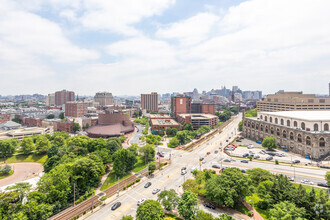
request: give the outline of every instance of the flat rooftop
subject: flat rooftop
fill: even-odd
[[[165,118],[163,119],[168,119],[172,118],[170,115],[166,114],[150,114],[149,117],[150,119],[161,118],[159,119]]]
[[[312,121],[318,121],[322,120],[323,121],[330,121],[330,111],[282,111],[280,112],[260,112],[260,114],[277,116],[282,117],[287,117],[297,119]]]
[[[193,114],[179,114],[179,117],[183,117],[184,118],[188,116],[191,116],[192,119],[211,119],[217,117],[216,115],[208,114],[195,113]]]
[[[154,125],[179,125],[175,120],[171,119],[151,119],[151,124]]]

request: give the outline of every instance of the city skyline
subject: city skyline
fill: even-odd
[[[289,91],[301,91],[305,93],[328,94],[327,82],[322,86],[324,80],[328,81],[330,64],[326,62],[330,57],[330,28],[327,23],[330,17],[326,9],[330,6],[328,1],[270,1],[259,0],[243,1],[213,0],[193,2],[187,0],[177,1],[173,0],[151,1],[98,1],[93,3],[89,0],[69,2],[65,1],[16,1],[0,0],[2,6],[0,10],[0,74],[2,78],[0,91],[1,95],[27,94],[40,93],[45,94],[65,88],[78,94],[91,95],[98,91],[110,91],[116,95],[132,95],[156,91],[161,94],[172,91],[185,92],[197,87],[200,91],[220,88],[221,85],[237,85],[247,90],[261,90],[265,94],[275,93],[279,88]]]

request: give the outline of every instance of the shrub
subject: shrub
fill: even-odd
[[[251,217],[252,217],[253,213],[250,211],[248,211],[248,216]]]
[[[252,156],[249,156],[249,160],[252,161]]]
[[[126,190],[126,187],[124,185],[123,190]]]
[[[136,183],[140,182],[140,180],[142,179],[138,178],[136,179]]]
[[[279,163],[279,161],[277,160],[275,160],[275,164],[278,165]]]
[[[164,163],[165,167],[168,163],[166,162]]]
[[[86,211],[84,211],[83,214],[84,216],[86,213]]]
[[[261,209],[266,210],[269,208],[269,203],[266,201],[260,201],[257,203],[257,207]]]
[[[100,200],[103,201],[107,199],[107,196],[102,196]]]

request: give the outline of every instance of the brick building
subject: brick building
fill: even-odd
[[[23,118],[22,123],[24,125],[30,127],[42,127],[42,123],[43,119],[29,118]]]
[[[180,130],[180,124],[178,124],[175,120],[168,118],[170,119],[152,119],[150,120],[151,130],[152,134],[158,135],[163,134],[163,133],[165,129],[170,127],[173,128],[177,128],[175,129]]]
[[[215,112],[215,104],[211,104],[197,103],[192,103],[191,106],[191,113],[196,113],[209,114],[213,114],[214,116]]]
[[[178,96],[171,97],[171,113],[174,118],[175,118],[180,114],[186,114],[191,113],[191,97],[182,95],[176,95]]]
[[[158,94],[155,92],[150,93],[152,94],[141,94],[141,108],[144,109],[151,111],[158,111]]]
[[[56,131],[64,131],[70,133],[72,132],[74,123],[72,122],[56,122]]]
[[[11,118],[10,114],[0,114],[0,124],[4,123],[4,122],[12,120],[11,119]]]
[[[57,106],[61,106],[66,103],[71,101],[75,101],[75,93],[73,91],[61,90],[63,91],[59,91],[55,92],[55,105]]]
[[[65,105],[65,116],[68,117],[81,117],[87,114],[88,112],[88,103],[82,102],[67,102]]]
[[[211,127],[211,128],[217,126],[218,124],[218,117],[214,115],[208,114],[179,114],[177,117],[178,122],[182,124],[187,123],[187,124],[191,123],[194,129],[195,130],[199,129],[202,125],[207,125]]]

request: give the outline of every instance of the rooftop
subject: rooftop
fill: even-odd
[[[175,120],[171,119],[151,119],[151,124],[154,125],[179,125]]]
[[[179,114],[179,117],[184,117],[184,118],[188,116],[191,116],[193,120],[194,119],[210,119],[218,116],[210,114],[193,113],[195,114]]]
[[[150,119],[154,119],[158,118],[162,119],[162,118],[166,119],[170,119],[172,117],[170,115],[166,114],[150,114],[149,117]]]
[[[326,121],[330,121],[330,111],[283,111],[281,112],[260,112],[260,114],[264,114],[278,116],[287,117],[297,119],[312,121],[320,121],[318,120]]]

